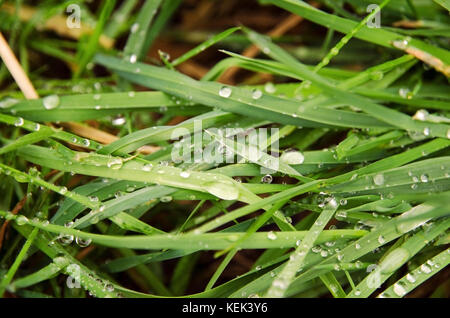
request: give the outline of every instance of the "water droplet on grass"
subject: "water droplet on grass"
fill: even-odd
[[[81,247],[85,247],[89,246],[92,241],[91,239],[84,239],[77,237],[76,236],[75,240],[78,246],[79,245]]]
[[[395,283],[393,287],[393,290],[396,295],[400,297],[403,297],[407,292],[407,290],[399,283]]]
[[[380,267],[381,273],[391,273],[397,269],[402,265],[409,259],[410,255],[409,251],[407,249],[403,248],[400,247],[395,249],[388,254],[383,260],[380,264]]]
[[[14,123],[14,126],[19,127],[23,125],[24,123],[24,119],[20,117],[19,118],[18,117]]]
[[[50,95],[43,98],[43,102],[44,108],[48,110],[53,109],[58,107],[60,102],[59,97],[56,95]]]
[[[172,197],[170,196],[164,196],[160,198],[160,201],[164,203],[168,203],[168,202],[172,201]]]
[[[220,96],[226,98],[230,97],[232,93],[232,89],[230,87],[224,86],[220,88],[219,93]]]
[[[184,178],[189,178],[190,174],[190,172],[188,171],[182,171],[180,174],[181,177]]]
[[[121,168],[123,164],[123,160],[120,158],[110,158],[107,163],[107,167],[112,168],[110,169],[116,170]]]
[[[373,180],[375,184],[380,186],[384,184],[384,178],[383,174],[378,174],[373,177]]]
[[[406,276],[406,279],[409,281],[407,282],[414,283],[416,282],[416,278],[410,273],[409,272]]]
[[[24,225],[27,223],[28,223],[28,218],[22,215],[18,216],[15,220],[15,221],[19,226]]]
[[[261,180],[262,183],[266,183],[269,184],[273,181],[273,177],[269,174],[268,174],[264,176],[263,176]]]
[[[294,165],[302,164],[304,161],[304,156],[301,152],[293,150],[293,151],[284,151],[280,158],[283,162],[287,164]]]
[[[130,31],[132,32],[130,33],[135,33],[139,30],[139,26],[140,27],[138,23],[134,23],[131,27]]]
[[[267,238],[270,240],[275,240],[277,239],[277,235],[272,231],[269,231],[267,234]]]
[[[274,84],[271,82],[267,82],[264,87],[265,91],[268,93],[272,94],[276,92],[276,88]]]
[[[429,178],[427,174],[422,174],[420,177],[420,179],[421,181],[426,183],[427,182],[429,181]]]
[[[429,265],[423,264],[420,268],[423,273],[427,274],[431,273],[432,269],[428,266]]]
[[[239,191],[238,190],[233,184],[229,184],[222,182],[213,182],[208,184],[207,184],[205,188],[210,193],[216,196],[221,199],[226,200],[234,200],[238,199],[239,195]]]
[[[374,71],[370,73],[370,76],[369,74],[371,80],[375,80],[377,81],[383,79],[384,75],[385,74],[381,71]]]
[[[256,100],[262,97],[262,92],[258,89],[253,89],[252,92],[252,98]]]

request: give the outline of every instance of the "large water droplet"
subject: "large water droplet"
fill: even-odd
[[[388,254],[380,264],[380,269],[381,273],[391,273],[397,269],[401,266],[409,259],[410,255],[409,251],[406,249],[401,247],[395,249]]]
[[[132,32],[130,33],[136,33],[139,29],[139,25],[138,23],[134,23],[131,27],[130,31]]]
[[[264,87],[264,90],[268,93],[272,94],[276,92],[276,88],[274,84],[271,82],[267,82]]]
[[[384,184],[384,178],[383,174],[376,174],[373,178],[373,180],[375,184],[380,186]]]
[[[48,110],[53,109],[58,107],[60,102],[59,97],[56,95],[50,95],[43,98],[43,102],[44,108]]]
[[[429,114],[428,111],[427,111],[423,109],[419,110],[418,110],[413,117],[413,119],[417,120],[424,121],[428,118]]]
[[[432,269],[428,266],[429,265],[423,264],[420,268],[423,273],[427,274],[431,273]]]
[[[256,100],[262,97],[262,92],[258,89],[253,89],[252,92],[252,98]]]
[[[302,164],[304,161],[304,156],[301,152],[297,151],[284,151],[280,158],[284,163],[289,164],[295,165]]]

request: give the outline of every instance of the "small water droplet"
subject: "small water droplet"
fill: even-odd
[[[89,246],[92,241],[92,239],[84,239],[77,237],[75,239],[77,245],[79,245],[81,247],[85,247]]]
[[[378,81],[382,79],[383,79],[384,75],[385,74],[381,71],[372,71],[369,76],[370,76],[371,81],[372,80]]]
[[[420,268],[423,273],[427,274],[431,273],[432,269],[428,266],[429,265],[423,264]]]
[[[18,117],[14,123],[14,126],[19,127],[23,125],[24,123],[24,119],[20,117]]]
[[[272,182],[273,181],[273,177],[269,174],[268,174],[264,176],[263,176],[261,180],[261,182],[265,183],[269,183],[268,184]]]
[[[275,240],[277,239],[277,235],[274,233],[276,232],[270,231],[267,233],[267,238],[270,240]]]
[[[383,174],[376,174],[373,178],[373,180],[375,184],[380,186],[384,184],[384,178]]]
[[[230,87],[224,86],[220,88],[219,93],[220,96],[226,98],[230,97],[232,93],[232,89]]]
[[[407,291],[404,286],[403,286],[399,283],[395,283],[393,287],[393,290],[396,295],[400,297],[403,297],[407,292]]]
[[[413,117],[413,119],[417,120],[424,121],[428,118],[429,114],[428,111],[424,110],[425,109],[421,109],[417,111]]]
[[[410,273],[409,272],[406,276],[406,278],[410,283],[414,283],[416,282],[416,278]]]
[[[189,178],[190,174],[190,172],[188,171],[182,171],[180,174],[181,177],[184,178]]]
[[[164,196],[160,198],[160,201],[164,203],[166,203],[172,201],[172,197],[170,196]]]
[[[287,164],[294,165],[302,164],[304,161],[304,156],[301,152],[294,150],[290,151],[284,151],[280,158],[283,162]]]
[[[262,92],[258,89],[253,89],[252,92],[252,98],[256,100],[262,97]]]
[[[135,33],[139,30],[139,26],[140,27],[138,23],[134,23],[131,27],[130,31],[132,32],[130,33]]]
[[[264,90],[268,93],[272,94],[276,92],[276,88],[274,84],[271,82],[267,82],[264,87]]]

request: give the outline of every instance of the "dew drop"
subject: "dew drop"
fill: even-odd
[[[417,111],[413,117],[413,119],[417,120],[424,121],[427,119],[429,114],[428,111],[424,110],[425,109],[421,109]]]
[[[429,181],[429,178],[427,174],[423,174],[420,176],[420,180],[425,183]]]
[[[423,264],[420,268],[423,273],[427,274],[431,273],[432,269],[428,266],[429,265]]]
[[[24,119],[20,117],[19,118],[18,117],[14,123],[14,126],[19,127],[23,125],[24,123]]]
[[[134,23],[131,27],[130,31],[132,32],[130,33],[136,33],[139,29],[139,25],[138,23]]]
[[[107,163],[107,167],[112,169],[115,170],[119,169],[121,168],[123,164],[123,160],[120,158],[110,158]]]
[[[376,174],[373,178],[373,180],[375,184],[380,186],[384,184],[384,178],[383,174]]]
[[[62,234],[58,237],[58,241],[63,245],[68,245],[72,243],[74,239],[73,235],[66,234]]]
[[[220,96],[226,98],[230,97],[232,93],[232,89],[230,87],[224,86],[220,88],[219,93]]]
[[[190,172],[188,171],[182,171],[180,174],[181,177],[184,178],[189,178],[190,174]]]
[[[239,191],[238,190],[233,184],[229,184],[224,182],[212,182],[207,184],[206,183],[205,189],[210,193],[216,196],[221,199],[226,200],[234,200],[238,199],[239,195]]]
[[[291,165],[295,165],[302,164],[304,161],[304,156],[301,152],[297,151],[284,151],[280,158],[284,163]]]
[[[168,203],[168,202],[172,201],[172,197],[170,196],[164,196],[160,198],[160,201],[164,203]]]
[[[371,72],[369,76],[370,76],[370,79],[377,81],[381,80],[382,78],[383,80],[384,74],[382,71],[374,71],[372,72]]]
[[[148,172],[152,170],[153,166],[152,164],[145,164],[142,168],[142,170]]]
[[[81,247],[85,247],[89,246],[92,241],[91,239],[84,239],[77,237],[75,239],[77,245],[79,245]]]
[[[381,273],[392,273],[402,265],[409,259],[410,255],[409,251],[407,249],[403,248],[400,247],[395,249],[388,254],[383,260],[380,264],[380,267]]]
[[[400,297],[403,297],[407,292],[407,290],[399,283],[395,283],[393,287],[393,290],[396,295]]]
[[[268,174],[264,176],[263,176],[261,180],[262,183],[266,183],[269,184],[273,181],[273,177],[269,174]]]
[[[252,92],[252,98],[256,100],[262,97],[262,92],[258,89],[253,89]]]
[[[406,279],[409,281],[407,282],[414,283],[416,282],[416,278],[410,273],[409,272],[406,276]]]
[[[45,109],[50,110],[55,108],[59,106],[60,101],[58,96],[56,95],[50,95],[43,98],[43,104]]]
[[[270,240],[275,240],[277,239],[277,235],[274,233],[276,232],[270,231],[267,233],[267,238]]]
[[[403,98],[407,98],[409,93],[410,93],[410,90],[407,88],[400,88],[399,91],[399,95]]]
[[[264,87],[264,90],[268,93],[272,94],[276,92],[276,88],[274,84],[271,82],[267,82]]]
[[[126,118],[122,116],[117,116],[119,117],[116,117],[111,121],[114,126],[121,126],[125,124],[126,122]]]
[[[18,225],[20,226],[25,224],[28,223],[28,218],[22,215],[18,216],[15,220],[17,224]]]

